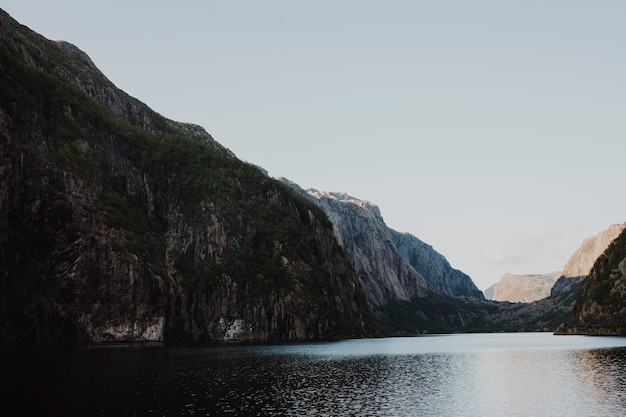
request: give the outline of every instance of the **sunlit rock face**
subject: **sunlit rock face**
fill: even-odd
[[[485,296],[494,301],[501,301],[529,303],[535,301],[548,297],[553,286],[561,274],[560,270],[547,274],[533,274],[529,275],[517,274],[505,274],[498,283],[494,284],[485,291]]]
[[[486,299],[497,301],[522,302],[531,302],[555,295],[559,293],[569,286],[581,280],[588,275],[594,263],[610,244],[626,227],[626,223],[612,225],[607,229],[592,237],[585,239],[582,244],[571,256],[561,272],[554,272],[546,274],[505,274],[499,282],[485,290]]]
[[[614,224],[607,229],[600,232],[595,236],[585,239],[582,243],[579,249],[574,252],[566,264],[563,269],[562,276],[567,278],[574,277],[582,277],[587,276],[599,256],[606,250],[610,243],[616,239],[626,227],[626,223]]]
[[[552,290],[552,295],[556,294],[568,286],[581,280],[588,275],[597,259],[607,248],[613,240],[617,238],[626,227],[626,223],[614,224],[592,237],[585,239],[577,250],[572,255],[566,264],[563,270],[562,275],[555,284]]]

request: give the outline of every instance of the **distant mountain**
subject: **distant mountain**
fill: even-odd
[[[620,224],[613,224],[606,230],[600,232],[595,236],[585,239],[582,243],[579,249],[574,252],[566,264],[560,277],[552,288],[552,294],[556,294],[568,286],[581,280],[588,275],[599,256],[603,253],[613,240],[619,236],[622,231],[626,228],[626,223]]]
[[[377,206],[342,193],[323,192],[311,189],[306,190],[285,179],[280,179],[285,183],[320,206],[327,214],[333,225],[334,233],[354,266],[365,289],[376,323],[384,334],[413,334],[422,332],[505,331],[553,331],[565,320],[570,320],[579,285],[573,285],[557,295],[548,297],[551,283],[559,276],[560,272],[534,277],[536,281],[546,281],[541,287],[543,299],[532,302],[505,302],[485,300],[473,284],[468,285],[466,275],[451,268],[443,256],[437,253],[428,245],[411,235],[397,232],[387,227]],[[408,278],[414,279],[412,286],[420,290],[411,292],[402,286]],[[411,273],[407,264],[417,271]],[[414,268],[421,264],[427,268]],[[451,280],[445,277],[459,277]]]
[[[335,236],[354,266],[369,303],[373,306],[383,305],[393,301],[407,301],[414,297],[423,297],[433,293],[433,288],[419,272],[415,270],[405,258],[401,256],[383,219],[377,206],[369,202],[357,199],[344,193],[323,192],[312,189],[306,190],[285,179],[280,179],[323,209],[332,223]]]
[[[561,271],[558,271],[546,274],[505,274],[498,283],[494,284],[485,291],[486,298],[496,301],[521,302],[527,303],[539,300],[548,297],[554,284],[561,275]]]
[[[376,323],[384,334],[410,334],[422,332],[444,332],[459,331],[469,328],[485,312],[482,306],[475,307],[457,297],[480,301],[484,299],[482,294],[467,275],[452,268],[445,258],[431,247],[410,234],[399,233],[387,227],[377,206],[369,202],[352,197],[344,193],[325,192],[312,189],[305,190],[289,180],[280,180],[321,207],[326,213],[333,224],[335,236],[354,266],[373,312]]]
[[[448,296],[455,297],[471,297],[479,299],[484,299],[483,294],[468,275],[459,270],[452,268],[446,258],[435,250],[430,246],[411,234],[405,232],[401,233],[389,228],[388,229],[391,237],[400,254],[413,266],[415,270],[422,274],[428,283],[440,292]]]
[[[468,296],[483,299],[482,293],[475,285],[469,276],[451,267],[447,260],[430,246],[409,233],[400,233],[386,226],[378,207],[372,203],[341,193],[322,191],[311,189],[304,190],[296,184],[286,179],[281,180],[320,206],[326,213],[333,224],[335,235],[356,268],[371,305],[380,305],[393,301],[405,301],[415,297],[423,297],[434,290],[441,294],[456,297]]]
[[[146,341],[187,342],[207,340],[303,340],[358,337],[375,333],[366,297],[349,260],[337,242],[327,215],[317,206],[253,166],[239,160],[199,126],[170,121],[115,87],[83,52],[67,42],[52,42],[26,28],[0,9],[0,344],[76,343],[114,341]]]
[[[562,272],[555,272],[544,274],[505,274],[498,283],[494,284],[485,290],[485,296],[488,300],[515,302],[531,302],[555,295],[569,286],[583,279],[589,272],[595,261],[621,232],[626,227],[626,223],[611,225],[608,229],[600,232],[595,236],[585,239],[580,247],[571,255]]]
[[[622,335],[626,337],[626,230],[624,230],[608,247],[600,257],[595,262],[589,274],[582,282],[574,310],[572,322],[566,322],[557,329],[556,334]]]

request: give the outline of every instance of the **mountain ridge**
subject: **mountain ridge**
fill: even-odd
[[[335,237],[343,248],[355,269],[371,306],[384,305],[391,301],[407,301],[416,296],[424,297],[433,291],[421,274],[414,270],[407,261],[400,256],[384,223],[378,207],[373,203],[355,198],[343,192],[337,193],[312,189],[306,190],[286,179],[279,179],[322,208],[332,223]]]
[[[279,179],[321,207],[326,213],[331,221],[336,238],[345,250],[360,275],[365,287],[371,286],[373,280],[384,284],[389,277],[402,277],[404,273],[410,277],[406,280],[398,279],[398,284],[405,287],[405,291],[398,289],[391,291],[394,295],[386,298],[373,295],[373,292],[386,292],[381,290],[370,292],[369,297],[372,305],[381,305],[391,301],[407,301],[414,297],[423,297],[429,293],[425,289],[449,296],[483,298],[482,292],[477,288],[469,276],[451,267],[445,257],[411,234],[406,232],[400,233],[388,227],[385,223],[378,206],[371,202],[354,197],[344,192],[320,191],[312,188],[304,189],[284,177]],[[415,284],[417,288],[409,288]]]
[[[121,91],[100,73],[88,56],[69,43],[49,41],[0,12],[0,167],[0,344],[80,343],[113,341],[290,340],[311,340],[354,337],[375,334],[366,298],[351,265],[334,238],[327,216],[316,206],[251,165],[240,161],[215,141],[203,128],[166,119]]]

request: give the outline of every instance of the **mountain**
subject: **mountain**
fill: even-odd
[[[369,202],[354,198],[344,193],[323,192],[312,189],[304,190],[296,184],[284,179],[280,179],[323,209],[332,223],[335,236],[354,267],[371,306],[379,306],[394,301],[407,301],[414,297],[423,297],[431,294],[433,290],[422,275],[413,268],[407,260],[402,257],[396,247],[377,206]]]
[[[521,302],[527,303],[539,300],[548,297],[554,284],[561,275],[560,271],[544,274],[505,274],[498,283],[494,284],[485,291],[486,298],[496,301]]]
[[[347,194],[309,189],[305,190],[289,180],[279,179],[321,207],[333,223],[335,235],[355,267],[371,304],[380,305],[393,301],[406,301],[414,297],[424,297],[434,292],[453,297],[474,297],[482,299],[484,295],[475,285],[469,276],[451,267],[447,260],[430,246],[408,233],[400,233],[386,226],[378,206],[370,202],[358,199]]]
[[[574,310],[573,320],[566,322],[557,329],[556,334],[622,335],[626,337],[626,230],[623,230],[619,236],[612,242],[594,264],[589,274],[582,282]]]
[[[575,301],[580,287],[580,282],[569,286],[563,291],[555,295],[528,303],[520,302],[513,303],[509,302],[484,301],[483,303],[492,303],[482,307],[488,311],[480,319],[473,328],[468,330],[483,332],[521,332],[554,331],[563,321],[571,321]]]
[[[597,259],[607,248],[613,240],[617,238],[626,227],[626,223],[620,224],[613,224],[606,230],[601,231],[595,236],[585,239],[577,250],[572,255],[566,264],[563,270],[562,275],[555,284],[552,289],[552,295],[562,291],[565,287],[581,280],[588,275]]]
[[[430,246],[411,234],[404,232],[398,232],[389,228],[388,229],[393,241],[401,256],[408,260],[410,264],[417,271],[422,274],[428,283],[440,292],[445,295],[453,297],[471,297],[479,299],[483,299],[484,295],[476,286],[470,277],[461,271],[453,269],[445,257],[436,251]]]
[[[443,333],[467,330],[488,312],[483,305],[475,306],[470,300],[483,301],[483,296],[468,276],[452,268],[444,257],[410,234],[399,233],[387,227],[377,206],[369,202],[352,197],[344,193],[327,192],[310,189],[304,190],[296,184],[283,178],[283,182],[321,207],[326,213],[333,224],[335,235],[354,266],[365,291],[377,325],[382,334],[413,334],[425,332]]]
[[[611,225],[608,229],[600,232],[595,236],[585,239],[580,246],[571,256],[561,272],[555,272],[544,274],[528,274],[524,275],[506,274],[498,282],[485,290],[485,297],[489,300],[515,302],[531,302],[555,295],[562,291],[569,286],[583,279],[589,272],[595,261],[621,232],[626,227],[626,223]]]
[[[364,336],[374,333],[366,296],[350,263],[333,234],[332,225],[322,210],[278,181],[269,178],[256,167],[239,160],[199,126],[170,121],[115,87],[83,52],[69,43],[50,41],[21,25],[0,9],[0,293],[0,344],[78,343],[83,342],[157,340],[171,341],[228,340],[305,340]]]

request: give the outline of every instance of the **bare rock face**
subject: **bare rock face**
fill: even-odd
[[[429,284],[443,294],[453,297],[470,297],[480,299],[484,298],[483,294],[468,275],[452,267],[444,256],[439,253],[431,246],[409,233],[402,233],[388,229],[397,248],[400,253],[415,269],[421,273]]]
[[[536,274],[528,275],[506,274],[501,278],[499,282],[493,285],[485,291],[486,298],[496,301],[519,302],[528,303],[548,297],[554,284],[561,275],[561,271],[558,271],[547,274]]]
[[[579,249],[574,252],[563,269],[562,276],[566,278],[577,277],[584,277],[588,275],[595,262],[611,243],[614,240],[619,236],[626,226],[626,222],[621,224],[613,224],[608,229],[604,230],[592,237],[585,239]]]
[[[592,237],[585,239],[577,250],[572,255],[566,264],[560,277],[555,283],[551,291],[551,295],[555,295],[562,291],[569,286],[584,279],[589,273],[595,262],[611,243],[626,227],[626,223],[614,224]]]
[[[408,261],[401,256],[381,215],[378,207],[372,203],[354,198],[344,193],[323,192],[311,189],[305,191],[326,213],[333,224],[334,233],[356,270],[369,302],[373,305],[382,305],[392,301],[408,301],[414,297],[424,297],[433,290],[423,276],[412,267]]]
[[[344,193],[325,192],[312,189],[304,190],[295,184],[285,179],[281,180],[320,206],[327,214],[333,225],[335,235],[357,271],[362,285],[372,306],[381,306],[390,302],[405,301],[437,293],[454,297],[468,296],[483,299],[482,292],[475,286],[470,277],[451,267],[445,258],[431,247],[410,234],[397,232],[387,227],[377,206],[369,202],[352,197]]]

